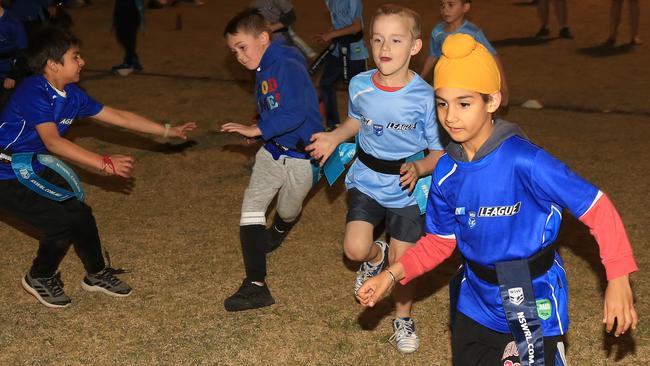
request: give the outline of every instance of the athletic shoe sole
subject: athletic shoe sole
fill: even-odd
[[[34,289],[25,281],[25,277],[23,277],[21,281],[22,286],[24,289],[26,291],[37,299],[39,302],[47,307],[52,308],[62,308],[66,307],[70,305],[70,303],[68,303],[63,305],[53,304],[46,301],[42,298],[38,292]]]
[[[99,286],[90,285],[86,284],[82,279],[81,283],[81,287],[86,291],[91,292],[101,292],[107,295],[114,297],[127,297],[133,292],[131,291],[126,294],[121,294],[113,292],[110,291],[104,288]]]

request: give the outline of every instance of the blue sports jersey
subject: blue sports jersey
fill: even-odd
[[[53,0],[19,0],[13,2],[9,10],[15,18],[23,22],[28,21],[42,21],[46,18],[45,14],[46,8],[50,6],[53,2]]]
[[[571,171],[567,166],[527,140],[519,136],[510,136],[480,160],[469,162],[457,161],[447,153],[440,159],[434,172],[425,221],[426,232],[443,237],[456,239],[458,249],[465,258],[492,268],[496,262],[527,258],[554,242],[559,231],[563,208],[567,208],[574,216],[579,217],[587,211],[600,195],[599,190],[591,184]],[[467,267],[461,286],[457,309],[484,326],[498,332],[510,333],[503,309],[498,286],[484,282]],[[568,326],[567,285],[565,271],[560,257],[556,255],[555,264],[547,273],[533,280],[533,286],[539,309],[540,303],[546,307],[545,316],[540,318],[545,336],[564,334]]]
[[[36,130],[37,125],[48,122],[55,122],[60,135],[64,134],[76,118],[93,116],[99,113],[103,106],[91,98],[75,84],[69,84],[64,87],[64,96],[58,91],[41,75],[35,75],[26,79],[18,86],[0,114],[0,148],[7,150],[12,153],[26,152],[47,153],[46,149]],[[15,179],[15,175],[11,168],[10,164],[0,164],[0,180]],[[44,168],[38,162],[34,162],[34,169],[37,173]]]
[[[451,34],[461,33],[470,35],[478,42],[484,45],[491,54],[496,55],[497,53],[479,27],[469,21],[465,20],[463,24],[456,30],[452,32],[446,32],[445,29],[446,22],[441,22],[434,27],[431,33],[429,48],[429,55],[438,58],[442,56],[442,45],[446,38]]]
[[[415,73],[409,83],[398,91],[388,92],[380,89],[372,82],[372,75],[378,70],[374,69],[359,74],[350,81],[348,115],[361,123],[357,139],[360,146],[367,153],[377,158],[387,160],[397,160],[406,158],[425,149],[442,150],[438,134],[438,128],[435,111],[433,88]],[[357,159],[350,168],[346,177],[346,188],[356,188],[372,198],[385,207],[400,208],[417,204],[414,195],[409,195],[400,185],[399,176],[379,173],[371,170]]]
[[[23,24],[6,11],[0,18],[0,78],[5,78],[12,70],[17,51],[25,49],[27,46],[27,36]]]
[[[360,19],[363,29],[363,6],[361,0],[325,0],[327,6],[330,12],[332,24],[335,30],[341,29],[350,26],[355,20]],[[368,58],[368,50],[366,47],[363,39],[362,39],[350,45],[350,60],[364,60]],[[339,50],[338,47],[331,53],[338,58],[339,55]]]

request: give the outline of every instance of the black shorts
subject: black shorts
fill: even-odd
[[[499,333],[481,325],[462,313],[457,311],[452,329],[452,348],[453,366],[514,366],[520,363],[516,345],[511,334],[507,333]],[[555,362],[558,346],[564,360],[564,349],[561,336],[552,336],[544,338],[544,346],[545,366],[562,366]]]
[[[364,221],[376,226],[380,224],[385,220],[387,233],[390,237],[404,242],[415,243],[424,233],[424,215],[420,215],[420,210],[418,205],[414,205],[401,208],[385,208],[372,198],[355,188],[348,190],[348,212],[346,222],[355,221]]]

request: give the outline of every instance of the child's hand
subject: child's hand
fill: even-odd
[[[366,307],[374,307],[375,305],[382,297],[393,285],[393,280],[386,270],[378,275],[367,280],[355,294],[360,304]]]
[[[319,161],[320,166],[323,166],[338,144],[332,134],[328,132],[320,132],[312,135],[310,139],[311,144],[305,147],[305,150],[309,153],[311,157]]]
[[[317,42],[322,43],[327,43],[333,38],[331,32],[323,32],[325,33],[320,33],[315,36],[314,37]]]
[[[409,194],[414,190],[417,181],[419,177],[419,173],[416,166],[414,162],[403,163],[400,169],[400,184],[404,189],[408,188]]]
[[[617,338],[631,327],[634,331],[638,323],[638,318],[633,303],[633,296],[629,281],[628,275],[624,275],[611,280],[609,280],[605,293],[604,312],[603,322],[606,326],[607,333],[611,332],[613,328],[615,319],[617,324],[614,334]]]
[[[15,80],[11,78],[5,78],[3,82],[3,85],[4,89],[11,89],[15,87]]]
[[[170,128],[168,137],[177,137],[182,139],[187,140],[187,133],[191,132],[192,131],[197,127],[196,123],[192,122],[181,125]]]
[[[134,165],[134,160],[131,156],[117,155],[113,155],[104,158],[102,165],[102,171],[112,175],[116,175],[125,178],[131,178]]]
[[[245,125],[238,123],[234,123],[226,123],[221,126],[220,132],[235,132],[240,134],[245,137],[250,138],[261,136],[261,131],[256,124],[252,125]]]

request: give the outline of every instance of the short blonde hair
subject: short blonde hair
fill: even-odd
[[[420,15],[412,9],[397,4],[389,3],[388,4],[384,4],[378,7],[372,19],[371,28],[374,23],[379,16],[393,15],[397,15],[405,18],[410,20],[411,26],[410,32],[414,40],[415,39],[421,39],[421,24]]]

